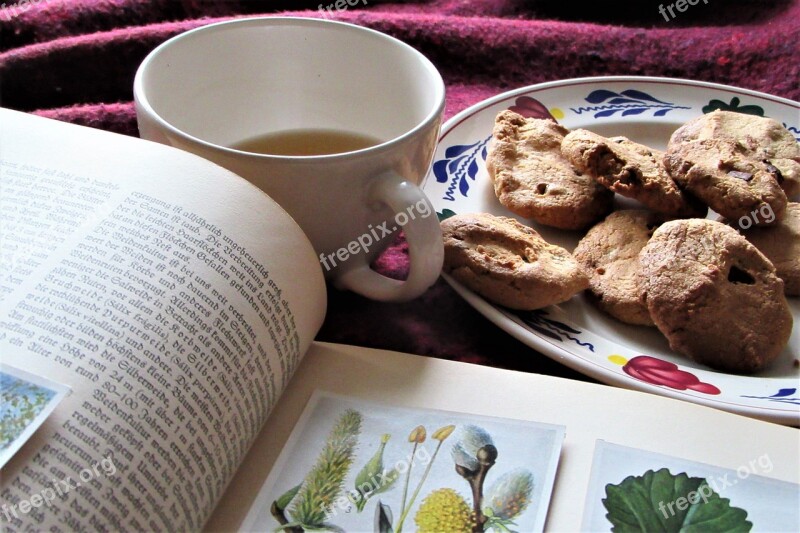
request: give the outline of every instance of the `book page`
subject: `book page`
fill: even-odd
[[[773,468],[759,472],[771,478],[794,483],[800,482],[800,431],[669,398],[607,386],[378,350],[315,342],[206,526],[209,531],[230,531],[242,528],[247,514],[276,464],[277,459],[310,398],[318,390],[374,402],[387,403],[404,407],[447,410],[486,416],[500,416],[567,427],[545,531],[579,531],[586,497],[597,439],[730,469],[738,469],[768,454]]]
[[[0,352],[3,362],[71,387],[73,392],[3,469],[0,516],[5,531],[23,530],[29,525],[56,531],[88,527],[95,529],[183,530],[201,528],[320,326],[324,315],[326,294],[321,271],[311,245],[290,217],[256,187],[201,158],[156,144],[0,109],[0,176],[2,227],[0,246]]]

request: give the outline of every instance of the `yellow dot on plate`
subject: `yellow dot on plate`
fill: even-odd
[[[608,360],[614,364],[623,365],[623,366],[628,362],[626,358],[620,355],[614,354],[609,356],[608,355]]]
[[[553,117],[557,119],[563,119],[565,115],[563,111],[559,108],[550,108],[550,112]]]

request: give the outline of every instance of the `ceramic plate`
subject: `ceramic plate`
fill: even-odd
[[[800,140],[800,103],[748,90],[714,84],[674,79],[633,77],[607,77],[566,80],[536,85],[505,93],[480,103],[455,116],[444,125],[431,172],[426,177],[422,186],[442,219],[455,213],[481,212],[514,216],[496,200],[484,163],[496,113],[507,108],[529,117],[552,118],[569,128],[585,128],[606,136],[621,135],[663,150],[672,132],[687,120],[718,108],[766,116],[780,121]],[[654,328],[627,326],[600,312],[581,295],[564,304],[536,311],[518,312],[495,306],[448,278],[455,290],[488,319],[513,336],[542,353],[602,382],[687,400],[754,417],[787,424],[800,425],[800,325],[800,298],[789,298],[795,323],[789,345],[768,369],[756,375],[744,376],[717,372],[672,352],[665,338]],[[520,219],[538,230],[548,241],[572,250],[582,234],[551,229]]]

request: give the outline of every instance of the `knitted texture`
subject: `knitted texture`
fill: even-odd
[[[276,14],[334,19],[371,27],[399,38],[425,53],[443,74],[447,87],[446,118],[498,92],[535,83],[575,77],[623,74],[687,78],[734,85],[800,100],[800,0],[700,0],[682,12],[665,10],[674,3],[642,0],[596,2],[590,5],[552,0],[362,0],[338,12],[333,1],[239,0],[25,0],[21,6],[8,0],[0,8],[0,105],[57,119],[135,136],[137,132],[132,99],[132,83],[137,66],[150,50],[170,37],[197,26],[232,17]],[[318,339],[390,349],[570,377],[578,374],[542,357],[504,333],[476,313],[441,280],[418,300],[403,304],[383,304],[331,289],[328,316]],[[408,249],[401,237],[376,261],[375,270],[400,279],[407,275]]]

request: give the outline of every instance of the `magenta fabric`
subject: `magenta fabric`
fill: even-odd
[[[181,31],[226,18],[259,14],[326,17],[371,27],[402,39],[426,54],[439,67],[447,85],[447,117],[485,98],[510,89],[541,82],[574,77],[621,74],[676,77],[717,82],[763,91],[796,100],[800,99],[800,0],[699,0],[679,11],[674,1],[641,1],[581,3],[551,0],[351,0],[346,10],[337,11],[335,1],[225,0],[27,0],[14,4],[9,0],[0,7],[0,105],[61,120],[137,136],[132,99],[132,81],[138,64],[153,47]],[[513,339],[474,311],[441,280],[417,301],[401,304],[384,304],[330,289],[328,315],[318,339],[570,377],[581,376]],[[407,273],[407,248],[400,238],[376,261],[376,270],[400,279]]]

